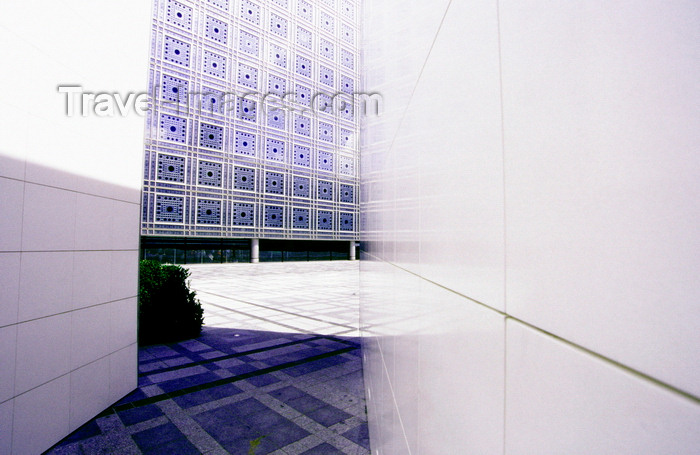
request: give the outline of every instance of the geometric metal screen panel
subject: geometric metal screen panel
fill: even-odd
[[[301,176],[295,176],[293,180],[293,196],[307,198],[310,196],[310,178]]]
[[[318,230],[332,230],[333,226],[332,219],[333,221],[333,212],[324,210],[318,210]]]
[[[197,201],[197,224],[220,224],[221,220],[221,201],[201,199]]]
[[[319,180],[318,183],[318,198],[324,200],[333,201],[333,183],[331,182]]]
[[[158,195],[156,199],[156,220],[162,222],[170,222],[179,223],[183,222],[183,197],[178,197],[162,195]]]
[[[233,203],[233,213],[232,224],[238,226],[254,226],[254,205],[245,203]]]
[[[354,203],[354,188],[352,185],[342,184],[340,186],[340,201],[346,203]]]
[[[333,172],[333,155],[331,152],[323,151],[319,151],[318,156],[318,169],[324,171]]]
[[[273,206],[269,205],[265,207],[265,218],[264,222],[266,227],[275,228],[283,228],[283,216],[284,208],[281,206]]]
[[[256,172],[254,168],[250,168],[235,166],[234,169],[234,182],[233,186],[235,190],[255,191],[255,172]]]
[[[211,186],[220,187],[222,182],[222,164],[204,161],[199,161],[198,182],[199,185],[206,185]]]
[[[340,230],[348,231],[353,230],[354,226],[354,215],[351,213],[340,213]]]
[[[185,157],[173,156],[162,154],[158,156],[157,173],[157,179],[162,180],[176,182],[184,182],[185,176]]]
[[[284,176],[282,173],[272,172],[265,172],[265,192],[275,194],[284,194]]]
[[[293,229],[309,229],[309,209],[301,208],[293,208]]]
[[[360,85],[358,48],[360,0],[342,0],[155,0],[149,80],[150,99],[145,140],[142,234],[152,236],[354,240],[358,239],[359,199],[358,105],[352,97]]]

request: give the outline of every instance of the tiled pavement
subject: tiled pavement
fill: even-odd
[[[193,283],[205,308],[205,327],[200,338],[169,345],[157,345],[139,350],[139,388],[69,436],[51,450],[51,454],[244,454],[307,455],[369,454],[369,445],[359,339],[334,335],[327,332],[357,334],[357,305],[356,262],[273,264],[193,267]],[[324,293],[333,295],[325,305],[319,296]],[[279,327],[285,331],[250,330]],[[290,317],[296,311],[304,311],[298,318]],[[287,298],[283,304],[278,301],[281,296]],[[217,307],[208,303],[215,298]]]

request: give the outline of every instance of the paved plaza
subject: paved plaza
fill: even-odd
[[[139,388],[49,450],[53,454],[251,454],[299,455],[370,454],[358,324],[358,292],[359,268],[357,262],[331,262],[201,265],[188,266],[192,272],[192,288],[196,290],[205,310],[205,326],[199,338],[178,343],[145,347],[139,350]]]

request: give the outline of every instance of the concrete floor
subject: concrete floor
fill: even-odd
[[[251,264],[191,265],[186,266],[191,270],[191,285],[204,305],[206,325],[210,327],[243,327],[247,329],[280,332],[317,334],[359,337],[359,261],[302,262]]]

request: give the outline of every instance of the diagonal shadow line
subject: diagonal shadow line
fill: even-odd
[[[270,310],[311,320],[345,328],[354,329],[355,327],[344,324],[335,323],[311,316],[301,315],[295,312],[284,310],[278,308],[270,307],[265,305],[244,300],[238,299],[215,293],[193,288],[195,290],[199,293],[212,295],[224,299]],[[235,310],[224,306],[209,302],[205,302],[206,304],[233,311],[237,311]]]
[[[161,394],[116,406],[113,406],[102,412],[97,418],[107,416],[113,413],[124,411],[129,409],[136,408],[163,401],[196,392],[232,383],[273,372],[327,358],[337,356],[360,348],[350,346],[349,347],[334,351],[317,355],[302,359],[285,363],[275,366],[261,369],[227,378],[222,379]]]
[[[282,348],[313,341],[321,339],[332,341],[350,346],[357,347],[357,343],[352,341],[340,339],[333,336],[316,336],[308,338],[289,342],[267,347],[260,348],[242,352],[220,356],[209,359],[187,363],[182,365],[178,365],[141,373],[138,374],[138,377],[143,377],[168,372],[175,371],[195,366],[199,366],[220,361],[254,354]]]
[[[308,338],[256,349],[236,353],[188,363],[141,373],[138,374],[138,377],[150,376],[150,375],[174,371],[191,367],[203,365],[220,361],[254,354],[282,348],[317,340],[325,337],[318,336]]]

